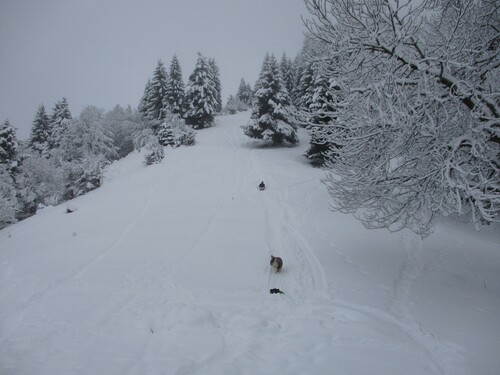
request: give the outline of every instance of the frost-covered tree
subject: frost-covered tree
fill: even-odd
[[[298,85],[295,89],[296,100],[298,107],[309,112],[310,108],[309,108],[313,101],[314,88],[315,72],[318,68],[314,60],[311,59],[304,62],[300,71]]]
[[[210,60],[209,58],[209,65],[212,78],[211,77],[213,87],[215,91],[215,109],[216,113],[217,113],[221,112],[222,108],[222,91],[220,79],[220,72],[216,62],[215,59],[211,58]]]
[[[292,63],[291,59],[288,58],[285,53],[283,53],[282,58],[280,62],[280,69],[283,82],[284,85],[287,90],[288,94],[291,95],[293,91],[294,85],[293,63]]]
[[[169,73],[169,77],[166,88],[166,94],[164,100],[164,106],[173,114],[183,115],[185,110],[185,88],[182,76],[182,71],[178,60],[176,55],[174,55],[171,62]]]
[[[67,100],[64,96],[60,101],[56,103],[53,109],[52,114],[50,120],[50,130],[49,143],[50,149],[58,148],[72,118],[72,117]]]
[[[93,106],[89,106],[83,109],[78,119],[73,120],[61,141],[61,145],[56,155],[59,157],[62,166],[66,172],[66,183],[64,197],[66,199],[70,199],[83,194],[100,186],[102,178],[102,172],[104,168],[109,162],[117,157],[111,134],[104,124],[103,118],[104,110],[98,108]]]
[[[161,145],[166,146],[171,146],[174,148],[184,145],[186,146],[193,145],[195,141],[195,136],[196,132],[186,125],[183,119],[179,115],[175,114],[168,114],[160,126],[158,133],[158,140]]]
[[[14,127],[10,125],[9,119],[4,121],[4,123],[0,127],[0,164],[5,164],[11,168],[16,161],[17,153],[18,143]]]
[[[217,101],[217,94],[213,82],[212,74],[210,66],[206,58],[198,52],[198,56],[195,68],[189,79],[187,86],[186,94],[187,110],[185,114],[185,118],[186,124],[190,125],[197,129],[209,127],[213,122],[216,111]]]
[[[298,143],[297,130],[291,115],[290,99],[281,79],[279,68],[276,58],[272,55],[267,54],[264,60],[260,74],[255,86],[255,92],[252,110],[251,121],[243,128],[245,135],[251,138],[260,139],[272,142],[273,146],[285,142],[292,144]]]
[[[116,105],[113,109],[105,114],[102,120],[105,128],[109,131],[112,137],[114,147],[118,155],[118,159],[124,157],[134,150],[133,141],[133,134],[143,127],[139,112],[133,110],[129,105],[126,109]]]
[[[17,196],[14,181],[12,177],[11,172],[6,164],[0,164],[0,229],[4,228],[9,225],[17,221],[16,216],[18,209],[18,203]]]
[[[341,146],[336,162],[328,165],[330,170],[325,181],[335,208],[343,212],[355,214],[367,227],[396,230],[407,227],[424,236],[431,231],[434,218],[439,214],[468,216],[476,225],[498,221],[500,208],[500,112],[499,103],[500,71],[498,2],[494,0],[433,1],[427,0],[416,2],[408,0],[361,2],[342,0],[305,0],[312,17],[308,24],[309,30],[321,44],[327,61],[336,61],[340,86],[345,87],[343,104],[338,111],[332,130],[335,139]]]
[[[253,97],[253,91],[250,85],[251,84],[246,83],[244,79],[242,78],[237,92],[236,99],[247,106],[251,106]]]
[[[168,74],[164,66],[163,62],[159,60],[151,78],[146,85],[144,94],[139,105],[139,109],[146,119],[153,122],[152,125],[154,129],[157,121],[159,124],[164,117],[166,110],[165,106],[166,100],[168,81]]]
[[[326,67],[331,68],[335,64],[328,64],[328,66],[317,64],[314,73],[312,85],[308,90],[312,93],[308,110],[306,116],[310,125],[307,128],[311,135],[310,142],[310,146],[304,155],[316,166],[323,166],[327,160],[334,161],[338,154],[339,145],[335,143],[334,134],[330,125],[335,123],[336,113],[341,105],[342,99],[342,91],[336,80],[333,78],[334,72],[325,70]],[[326,78],[330,75],[330,79]],[[316,124],[320,126],[312,125]]]
[[[148,101],[148,96],[151,89],[151,80],[149,77],[146,83],[143,94],[141,98],[137,109],[142,116],[145,117],[147,112],[147,108],[146,108]]]
[[[54,157],[48,158],[44,158],[30,148],[23,152],[23,158],[20,169],[16,177],[16,183],[18,190],[18,196],[20,209],[17,216],[20,220],[34,214],[39,206],[54,205],[60,203],[63,198],[66,180],[63,165],[55,152]]]
[[[242,102],[236,97],[232,95],[230,95],[227,102],[225,107],[225,111],[230,114],[234,114],[240,111],[244,111],[248,109],[248,105],[247,104]]]
[[[140,130],[134,134],[134,139],[133,141],[135,149],[139,152],[145,152],[144,159],[144,164],[148,166],[154,164],[161,163],[165,156],[164,150],[162,145],[160,145],[158,138],[149,127],[144,129]]]
[[[41,104],[38,108],[37,112],[33,121],[32,127],[29,140],[29,147],[34,150],[38,152],[42,156],[47,157],[49,156],[50,146],[49,142],[50,140],[50,132],[51,128],[50,123],[50,119],[47,113],[43,104]]]

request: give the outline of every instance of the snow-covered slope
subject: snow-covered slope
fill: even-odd
[[[249,113],[217,118],[217,126],[198,132],[197,146],[166,151],[164,163],[146,168],[142,164],[142,155],[134,154],[112,165],[102,188],[57,207],[46,208],[33,217],[0,231],[0,374],[440,374],[496,374],[500,366],[500,235],[497,227],[479,233],[457,223],[441,222],[432,236],[424,241],[408,232],[367,231],[351,217],[328,211],[328,196],[321,182],[322,172],[307,165],[301,155],[308,143],[304,132],[300,147],[267,148],[245,137],[239,127],[247,122]],[[280,274],[272,274],[268,262],[271,254],[283,257],[284,267]],[[269,288],[280,288],[285,295],[269,295]],[[261,193],[256,186],[264,179],[267,189]],[[67,215],[68,205],[78,209]]]

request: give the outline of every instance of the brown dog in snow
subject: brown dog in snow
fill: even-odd
[[[272,255],[271,254],[271,259],[270,264],[275,270],[275,272],[280,272],[281,269],[283,265],[283,262],[281,258],[280,257],[276,257]]]

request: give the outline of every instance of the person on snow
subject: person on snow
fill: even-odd
[[[265,185],[263,181],[261,181],[260,185],[259,183],[259,188],[261,191],[265,189]]]

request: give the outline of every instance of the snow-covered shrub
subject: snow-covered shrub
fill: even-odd
[[[104,168],[108,163],[103,156],[87,155],[81,162],[73,163],[66,163],[66,180],[64,198],[68,200],[84,194],[101,186],[102,182],[102,176]]]
[[[163,160],[165,156],[163,147],[159,145],[147,150],[145,156],[145,164],[149,166],[150,165],[159,163]]]
[[[36,153],[32,155],[26,154],[21,163],[17,177],[16,177],[19,193],[21,208],[20,214],[24,217],[30,216],[36,212],[36,208],[40,205],[55,205],[61,202],[64,192],[65,181],[63,168],[54,157],[48,159],[41,157]]]
[[[186,125],[184,121],[178,115],[168,114],[163,122],[160,126],[158,132],[158,140],[161,145],[166,146],[170,145],[175,148],[182,145],[186,146],[193,145],[195,141],[196,132],[191,128]]]
[[[134,148],[140,152],[144,150],[145,152],[145,157],[144,162],[146,165],[150,165],[161,162],[165,155],[164,154],[163,146],[159,144],[158,138],[149,127],[134,134]]]

